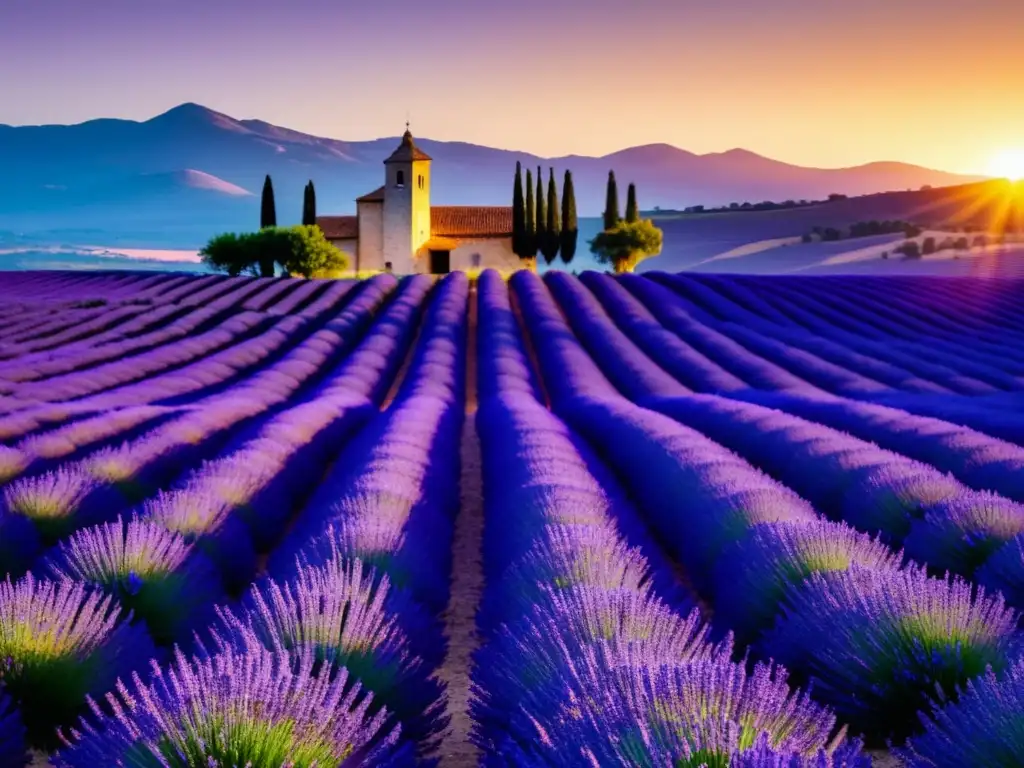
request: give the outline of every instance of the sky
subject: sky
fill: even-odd
[[[354,141],[398,134],[408,116],[417,136],[528,151],[544,156],[601,155],[640,144],[667,143],[702,154],[740,147],[795,164],[839,168],[879,160],[903,161],[955,172],[988,173],[992,156],[1024,145],[1024,1],[1005,0],[515,0],[0,0],[0,124],[75,123],[102,116],[144,120],[183,102],[196,102],[238,118],[255,118],[317,135]]]

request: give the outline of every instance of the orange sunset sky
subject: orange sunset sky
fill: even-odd
[[[191,100],[241,118],[255,117],[310,133],[352,140],[396,135],[410,115],[416,135],[526,150],[546,156],[607,153],[629,146],[663,141],[701,154],[740,147],[796,164],[836,167],[877,160],[899,160],[957,172],[992,173],[992,156],[1024,145],[1024,3],[1019,0],[857,0],[723,0],[714,3],[685,0],[521,0],[515,4],[481,0],[398,0],[367,3],[348,0],[89,0],[9,0],[0,7],[0,45],[5,67],[19,76],[0,78],[0,124],[74,123],[101,116],[144,119]]]

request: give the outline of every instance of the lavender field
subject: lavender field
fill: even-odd
[[[943,277],[545,274],[518,272],[507,282],[490,270],[473,283],[463,274],[322,281],[143,272],[18,272],[0,282],[0,578],[0,767],[326,768],[360,766],[855,768],[873,765],[998,768],[1024,766],[1024,298],[1024,281]]]

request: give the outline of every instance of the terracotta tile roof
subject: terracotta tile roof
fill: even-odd
[[[356,199],[356,203],[363,202],[383,202],[385,190],[385,186],[381,186],[375,190],[364,195]]]
[[[407,129],[402,138],[401,145],[385,160],[385,164],[396,162],[407,162],[415,160],[423,160],[430,161],[431,157],[415,146],[414,140],[410,131]]]
[[[321,229],[328,240],[358,238],[358,216],[318,216],[315,221]]]
[[[512,206],[431,206],[431,235],[440,237],[487,238],[510,237],[512,233]]]

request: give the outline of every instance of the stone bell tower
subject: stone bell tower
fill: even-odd
[[[431,236],[430,172],[431,158],[416,146],[407,124],[400,146],[385,160],[385,182],[383,212],[383,254],[385,263],[390,263],[394,272],[399,274],[423,271],[416,266],[415,254]]]

